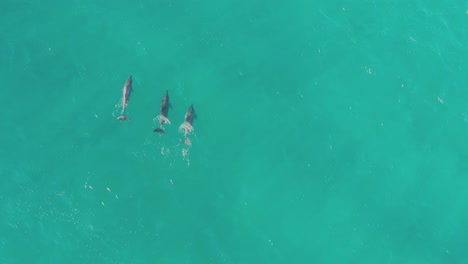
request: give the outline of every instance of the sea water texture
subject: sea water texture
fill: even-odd
[[[378,1],[374,0],[282,1],[185,0],[127,1],[72,1],[4,0],[0,2],[0,74],[2,98],[0,153],[0,263],[412,263],[468,263],[468,186],[468,89],[468,1]],[[165,135],[151,132],[158,126],[156,118],[166,89],[172,103]],[[191,103],[197,113],[190,146],[180,144],[184,137],[179,128]],[[123,84],[132,74],[134,90],[127,108],[128,121],[118,121]]]

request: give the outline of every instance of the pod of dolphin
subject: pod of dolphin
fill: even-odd
[[[153,131],[161,134],[165,134],[164,127],[163,129],[164,124],[172,124],[168,118],[168,111],[171,106],[169,99],[168,93],[167,89],[162,101],[160,110],[160,114],[156,117],[159,121],[159,127],[153,130]],[[191,145],[191,141],[188,137],[193,130],[194,130],[192,125],[196,115],[192,104],[189,108],[185,115],[184,122],[180,125],[179,129],[184,132],[185,139],[181,144]],[[116,119],[121,120],[130,120],[125,114],[130,97],[132,90],[133,92],[132,83],[132,75],[130,75],[128,79],[127,79],[123,88],[122,103],[122,108],[121,115]]]

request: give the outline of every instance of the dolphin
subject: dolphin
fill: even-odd
[[[168,111],[171,106],[169,99],[168,92],[167,89],[162,101],[160,109],[160,113],[157,117],[160,123],[159,127],[153,130],[153,132],[157,132],[162,134],[166,133],[165,132],[163,128],[163,125],[167,123],[167,124],[171,124],[170,120],[168,118]]]
[[[116,119],[121,120],[129,120],[129,118],[125,116],[125,113],[132,90],[133,92],[132,83],[132,76],[131,74],[125,83],[125,84],[123,88],[122,105],[122,110],[121,115]]]
[[[193,125],[192,125],[194,120],[197,116],[195,112],[192,104],[189,108],[185,115],[185,119],[183,123],[181,124],[179,129],[183,131],[184,131],[185,140],[182,143],[182,144],[191,145],[191,142],[188,136],[194,129],[193,130]]]

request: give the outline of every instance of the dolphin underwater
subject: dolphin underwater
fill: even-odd
[[[169,99],[168,92],[167,89],[162,101],[160,109],[160,113],[157,118],[158,118],[159,122],[160,123],[158,128],[154,129],[153,132],[157,132],[163,134],[165,133],[163,126],[165,124],[171,124],[170,120],[168,118],[168,111],[171,106]]]
[[[192,124],[193,124],[194,119],[197,117],[192,103],[189,108],[185,115],[185,119],[183,123],[181,124],[179,129],[183,131],[184,131],[185,140],[182,143],[182,144],[191,145],[191,142],[188,136],[194,129]]]
[[[129,120],[129,119],[126,115],[125,117],[125,113],[132,90],[133,92],[132,83],[132,76],[131,74],[125,83],[125,84],[123,88],[122,105],[122,110],[121,115],[116,119],[121,120]]]

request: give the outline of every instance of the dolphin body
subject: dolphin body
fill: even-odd
[[[194,129],[192,124],[193,124],[194,119],[197,117],[192,104],[189,108],[185,115],[185,119],[183,123],[181,124],[179,129],[183,131],[184,131],[185,140],[182,143],[182,144],[191,145],[191,142],[188,136]]]
[[[123,88],[122,105],[122,110],[121,115],[116,119],[121,120],[129,120],[129,119],[126,115],[125,117],[125,113],[130,97],[132,90],[133,92],[132,83],[132,76],[131,74],[125,83],[125,84]]]
[[[162,100],[160,111],[160,113],[157,117],[160,123],[159,127],[153,130],[153,132],[164,134],[165,132],[163,128],[163,125],[166,124],[171,124],[170,120],[168,118],[168,111],[171,106],[170,102],[169,101],[168,91],[166,89],[166,92]]]

